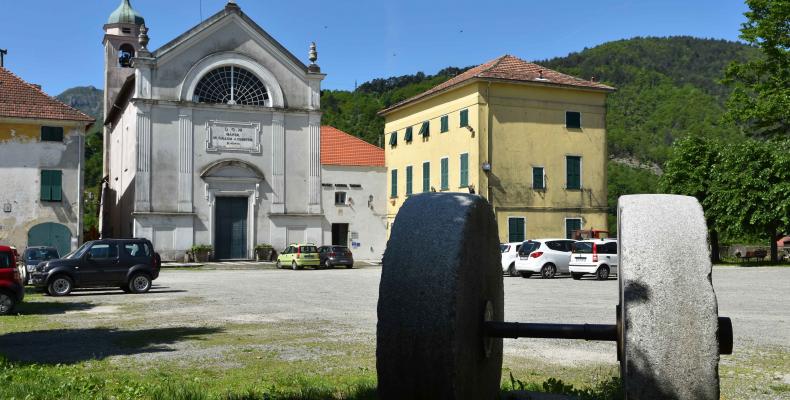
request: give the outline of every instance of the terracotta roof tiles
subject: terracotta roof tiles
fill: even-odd
[[[561,73],[520,59],[510,55],[505,55],[472,68],[428,90],[410,98],[394,104],[378,113],[385,114],[405,105],[471,80],[475,78],[527,82],[549,85],[553,85],[607,91],[615,91],[613,87],[597,82],[586,80]]]
[[[74,121],[93,122],[94,118],[87,115],[44,93],[39,87],[26,82],[5,68],[0,67],[0,117]]]
[[[321,136],[320,157],[322,165],[361,166],[366,166],[385,167],[384,150],[361,139],[331,126],[321,126]]]

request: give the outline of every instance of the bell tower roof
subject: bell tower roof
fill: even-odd
[[[129,0],[122,0],[120,5],[118,7],[110,16],[107,23],[110,24],[128,24],[141,25],[145,23],[144,18],[136,11],[132,7]]]

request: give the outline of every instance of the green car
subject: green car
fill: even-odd
[[[293,270],[301,269],[306,266],[319,267],[320,265],[320,259],[317,247],[314,244],[308,243],[302,244],[291,244],[281,253],[278,256],[276,263],[276,268],[286,268],[290,265]]]

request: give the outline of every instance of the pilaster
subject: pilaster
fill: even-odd
[[[283,112],[275,111],[272,115],[272,158],[272,185],[273,197],[271,207],[271,213],[285,213],[285,117]]]
[[[308,213],[321,213],[321,193],[320,138],[321,112],[309,112],[309,161],[308,172],[309,176],[308,181],[308,200],[309,198],[308,209]]]
[[[192,109],[181,109],[179,112],[179,164],[178,187],[178,212],[193,212],[193,164],[194,128],[192,118]]]
[[[135,183],[135,201],[134,212],[147,212],[151,211],[151,167],[151,129],[150,106],[143,105],[137,110],[136,133],[136,154],[137,152]]]

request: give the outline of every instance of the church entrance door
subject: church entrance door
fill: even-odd
[[[216,204],[215,251],[215,259],[244,259],[248,258],[247,235],[248,199],[244,197],[216,197]]]

